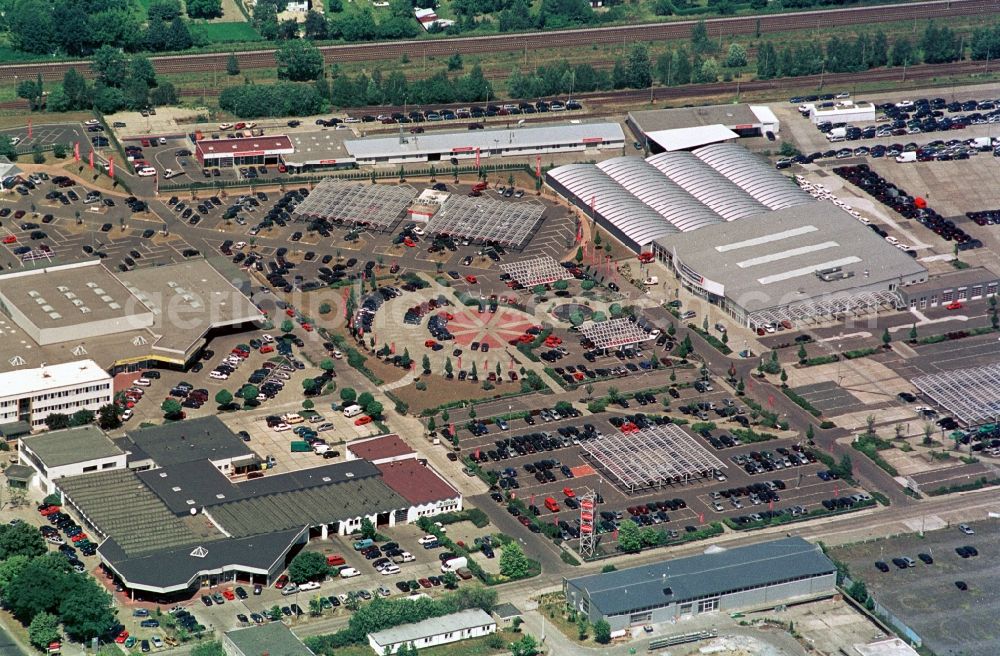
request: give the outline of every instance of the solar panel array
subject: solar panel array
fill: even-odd
[[[556,260],[550,256],[540,256],[538,257],[500,264],[500,268],[514,280],[525,287],[531,287],[535,285],[549,283],[561,280],[572,279],[574,276]]]
[[[496,200],[484,197],[469,197],[452,195],[444,205],[429,221],[427,231],[432,234],[445,234],[466,239],[475,242],[496,242],[502,246],[520,249],[525,246],[540,224],[545,209],[543,205],[534,201],[513,202]]]
[[[628,434],[616,433],[580,443],[585,457],[626,491],[632,492],[710,477],[713,471],[728,467],[678,426],[669,424],[662,426],[653,426],[644,430]]]
[[[385,232],[392,229],[416,197],[416,191],[410,185],[377,185],[336,180],[327,178],[321,181],[298,206],[294,212],[298,220],[311,220],[324,219],[336,224],[366,227]]]
[[[596,323],[590,323],[581,327],[580,331],[583,336],[593,342],[595,348],[617,348],[653,339],[655,338],[636,323],[627,318],[622,318]]]

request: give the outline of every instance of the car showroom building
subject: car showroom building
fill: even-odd
[[[284,135],[224,139],[201,139],[195,143],[195,156],[200,165],[207,167],[222,167],[252,165],[276,165],[281,163],[283,156],[294,154],[294,148],[290,139]]]
[[[797,537],[732,548],[710,547],[702,554],[610,572],[563,580],[563,590],[568,604],[593,622],[606,620],[614,631],[651,623],[670,622],[695,615],[755,608],[771,608],[779,605],[832,596],[836,591],[836,567],[820,548]]]

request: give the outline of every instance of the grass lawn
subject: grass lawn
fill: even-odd
[[[189,29],[193,36],[197,35],[204,38],[209,43],[229,43],[259,41],[263,40],[259,33],[246,22],[215,22],[211,23],[199,22],[189,24]]]

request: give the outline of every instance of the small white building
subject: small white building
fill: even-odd
[[[402,645],[411,644],[420,649],[488,635],[496,632],[497,626],[492,617],[481,609],[477,608],[414,623],[401,625],[368,635],[369,643],[377,656],[381,656],[386,653],[395,654]]]
[[[876,122],[876,110],[874,104],[867,102],[844,101],[835,104],[831,107],[824,107],[811,105],[807,113],[812,123],[817,124],[829,121],[833,123],[849,123]]]
[[[286,5],[286,11],[298,13],[307,13],[311,8],[311,0],[289,0]]]
[[[93,425],[64,429],[32,437],[21,437],[18,442],[18,454],[19,462],[32,468],[37,473],[37,486],[47,494],[55,492],[55,482],[60,479],[97,472],[126,468],[127,455],[116,446],[101,429]]]
[[[70,415],[81,409],[96,411],[113,401],[113,378],[91,359],[67,363],[0,373],[0,424],[22,421],[28,422],[33,430],[44,426],[45,419],[51,414],[63,414]]]

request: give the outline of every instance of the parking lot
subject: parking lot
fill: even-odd
[[[605,500],[597,506],[599,512],[621,512],[619,519],[641,515],[639,522],[679,533],[696,529],[709,522],[800,506],[806,511],[819,508],[824,500],[858,493],[842,481],[816,476],[827,469],[818,463],[795,464],[790,457],[799,438],[789,437],[756,444],[733,444],[723,438],[740,425],[711,414],[718,427],[700,429],[708,432],[691,438],[724,464],[721,480],[695,478],[689,483],[674,483],[629,494],[591,458],[585,457],[585,449],[622,434],[615,424],[638,411],[650,418],[659,414],[657,404],[638,408],[633,398],[628,409],[609,405],[609,414],[579,416],[546,421],[536,412],[530,425],[523,419],[511,420],[506,431],[491,423],[487,434],[474,437],[464,425],[458,427],[462,454],[478,459],[484,470],[496,472],[502,482],[491,494],[495,502],[505,504],[504,489],[537,510],[538,521],[545,523],[567,522],[568,527],[579,526],[579,510],[567,506],[568,490],[577,498],[591,491]],[[681,389],[678,399],[670,399],[674,407],[695,402],[722,404],[723,392],[700,394],[691,389]],[[663,501],[665,505],[633,514],[628,509]],[[763,490],[768,480],[774,483],[775,500],[771,504]],[[611,534],[618,522],[599,527],[599,533]],[[529,451],[522,455],[513,446],[518,442]],[[759,473],[749,474],[747,468],[752,461]],[[555,510],[545,507],[549,497],[556,503]],[[615,538],[604,534],[601,539],[606,545]],[[541,480],[535,472],[547,468],[549,473],[541,472]],[[756,490],[746,489],[760,483]]]
[[[961,654],[965,656],[987,656],[995,654],[1000,634],[995,618],[1000,609],[1000,598],[994,581],[1000,573],[1000,545],[996,539],[996,528],[988,522],[970,523],[975,535],[966,535],[954,526],[927,531],[922,538],[916,534],[831,549],[831,556],[846,563],[853,578],[863,580],[875,598],[917,632],[928,648],[937,654]],[[967,545],[974,546],[979,555],[963,558],[954,550]],[[914,561],[914,567],[898,568],[891,559],[907,557]],[[886,562],[889,572],[876,570],[875,561]],[[921,553],[931,556],[934,564],[927,564],[917,557]],[[956,587],[956,581],[963,581],[968,589],[964,591]]]
[[[19,139],[17,147],[21,151],[30,150],[36,145],[46,149],[55,144],[62,144],[67,146],[68,153],[72,154],[73,144],[80,143],[81,154],[89,152],[90,148],[90,139],[95,133],[88,133],[79,123],[53,124],[40,123],[32,126],[32,137],[28,136],[28,127],[0,130],[0,135]]]

